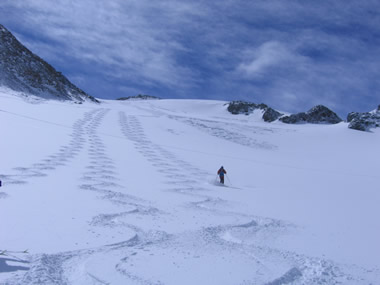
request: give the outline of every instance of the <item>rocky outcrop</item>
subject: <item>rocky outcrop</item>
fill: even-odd
[[[268,122],[272,122],[276,120],[282,116],[283,114],[269,107],[267,108],[266,108],[263,114],[263,117],[264,121]]]
[[[162,98],[160,98],[155,96],[139,94],[140,95],[134,96],[123,97],[116,99],[119,100],[158,100]]]
[[[360,113],[358,112],[352,112],[348,114],[347,118],[347,122],[349,122],[349,123],[348,127],[352,129],[363,131],[368,131],[372,128],[380,127],[380,104],[377,109],[371,112]]]
[[[252,113],[256,110],[262,110],[263,112],[263,120],[267,122],[272,122],[276,120],[283,115],[279,112],[271,108],[264,104],[257,104],[249,102],[241,101],[233,101],[229,103],[228,104],[227,110],[231,113],[235,115],[239,114],[243,114],[248,115]]]
[[[0,25],[0,85],[5,86],[11,89],[31,94],[48,99],[71,100],[79,103],[87,100],[91,101],[98,102],[94,97],[90,96],[70,82],[65,76],[55,70],[52,66],[30,51],[17,40],[4,26]]]
[[[291,115],[282,117],[280,119],[282,122],[290,124],[308,123],[317,124],[335,124],[343,121],[342,120],[336,113],[335,113],[326,107],[322,105],[318,105],[310,109],[309,111]]]
[[[254,110],[259,109],[263,110],[263,109],[267,108],[267,105],[263,104],[257,104],[249,102],[241,101],[233,101],[229,103],[228,104],[227,110],[231,113],[235,115],[239,114],[243,114],[247,115],[251,114]]]

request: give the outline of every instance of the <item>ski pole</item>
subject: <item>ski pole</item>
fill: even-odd
[[[227,174],[226,175],[226,176],[231,186],[232,186],[232,184]]]

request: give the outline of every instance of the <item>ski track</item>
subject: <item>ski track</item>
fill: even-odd
[[[223,123],[215,121],[202,119],[177,116],[170,115],[168,118],[184,123],[195,128],[199,130],[207,133],[215,137],[248,147],[252,148],[256,148],[268,150],[274,150],[278,147],[265,141],[260,141],[252,137],[248,137],[242,133],[263,134],[271,133],[274,131],[263,128],[257,127],[250,127],[250,132],[242,132],[240,128],[236,129],[236,125],[235,124],[223,122]],[[235,129],[235,131],[231,131],[230,129]]]
[[[82,183],[78,187],[83,190],[95,192],[99,199],[104,199],[115,205],[115,213],[99,213],[89,222],[93,227],[127,228],[136,232],[133,237],[125,241],[93,248],[53,254],[38,254],[29,256],[30,269],[23,275],[9,280],[6,284],[111,284],[107,277],[82,265],[111,258],[112,262],[103,265],[106,271],[123,277],[126,284],[166,284],[155,275],[143,271],[151,260],[158,262],[168,272],[187,274],[186,268],[192,260],[211,259],[217,261],[215,266],[229,264],[230,256],[234,256],[234,261],[241,260],[252,268],[252,272],[235,284],[265,284],[269,285],[294,284],[371,284],[370,280],[365,280],[360,277],[369,275],[364,269],[354,266],[337,264],[331,261],[272,248],[270,241],[277,239],[297,227],[286,222],[263,217],[253,216],[228,210],[229,202],[210,195],[209,190],[201,186],[191,177],[200,177],[199,180],[207,180],[210,174],[178,158],[174,154],[148,139],[137,116],[127,115],[123,112],[119,112],[120,130],[124,137],[134,143],[134,148],[162,174],[170,192],[174,195],[184,195],[189,198],[189,202],[182,206],[184,210],[199,214],[204,213],[220,217],[232,217],[237,223],[215,225],[175,234],[169,234],[165,231],[151,230],[147,231],[138,226],[137,216],[143,219],[151,219],[164,225],[169,213],[152,206],[150,202],[128,194],[124,185],[119,184],[120,180],[114,162],[107,154],[107,146],[98,133],[98,129],[109,110],[101,109],[87,112],[83,118],[74,123],[71,143],[62,147],[55,153],[29,167],[15,167],[16,174],[0,176],[9,184],[22,184],[35,177],[42,177],[55,168],[67,165],[78,153],[87,149],[90,161],[82,175]],[[170,118],[190,125],[217,137],[254,148],[275,149],[275,146],[249,138],[231,131],[221,131],[221,127],[214,121],[169,116]],[[273,279],[273,272],[278,272],[277,265],[284,269],[282,274]],[[373,277],[378,278],[380,273],[374,270]],[[6,198],[6,193],[0,193],[0,198]],[[188,170],[185,174],[179,170],[183,168]]]
[[[229,122],[222,122],[213,120],[196,118],[174,115],[170,115],[162,109],[155,106],[149,105],[149,109],[139,106],[137,108],[147,112],[149,112],[158,117],[160,116],[164,116],[168,118],[185,124],[195,128],[212,136],[251,148],[256,148],[268,150],[276,150],[277,146],[265,141],[260,141],[253,135],[269,135],[276,131],[278,132],[289,131],[287,130],[277,129],[253,126],[244,126],[244,130],[240,125]],[[254,136],[247,136],[243,134],[251,134]]]
[[[120,207],[124,210],[122,212],[114,213],[100,214],[92,219],[91,224],[109,226],[114,224],[114,220],[123,216],[136,214],[141,215],[155,215],[159,213],[163,214],[157,209],[149,205],[150,203],[139,198],[125,193],[128,190],[123,186],[118,183],[120,174],[117,173],[115,167],[114,162],[107,154],[107,148],[100,137],[97,133],[97,129],[108,111],[104,111],[96,116],[91,124],[89,124],[86,133],[89,139],[89,147],[88,152],[90,160],[90,164],[86,167],[87,171],[84,172],[82,179],[84,183],[79,186],[81,189],[97,193],[99,198],[107,200]]]
[[[82,119],[78,119],[73,125],[73,129],[70,142],[66,145],[62,146],[54,153],[29,166],[21,166],[13,168],[14,173],[1,175],[0,178],[4,184],[12,185],[13,184],[26,184],[29,179],[47,176],[49,172],[56,169],[56,168],[65,166],[83,150],[83,146],[86,140],[85,135],[85,127],[93,118],[99,110],[94,110],[85,113]]]

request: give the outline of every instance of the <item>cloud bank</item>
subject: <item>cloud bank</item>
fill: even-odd
[[[353,110],[367,111],[380,104],[380,51],[380,16],[374,12],[380,9],[378,1],[297,1],[263,0],[245,1],[241,0],[203,1],[184,1],[164,0],[160,1],[132,0],[89,1],[3,0],[0,4],[0,16],[3,25],[10,29],[26,46],[62,71],[75,83],[96,97],[113,98],[141,93],[174,98],[204,98],[230,100],[240,99],[266,103],[278,109],[293,112],[302,111],[317,104],[324,104],[343,114]]]

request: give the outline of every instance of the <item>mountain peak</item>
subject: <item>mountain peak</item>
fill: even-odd
[[[0,85],[5,86],[14,90],[31,94],[48,99],[69,100],[78,102],[82,102],[88,100],[98,102],[95,98],[89,95],[69,81],[65,76],[41,58],[30,51],[15,38],[4,26],[0,24]]]
[[[290,124],[306,123],[321,124],[336,124],[342,122],[342,120],[336,113],[332,111],[328,108],[322,105],[318,105],[313,107],[308,111],[290,115],[291,116],[285,116],[279,119],[283,122]]]

